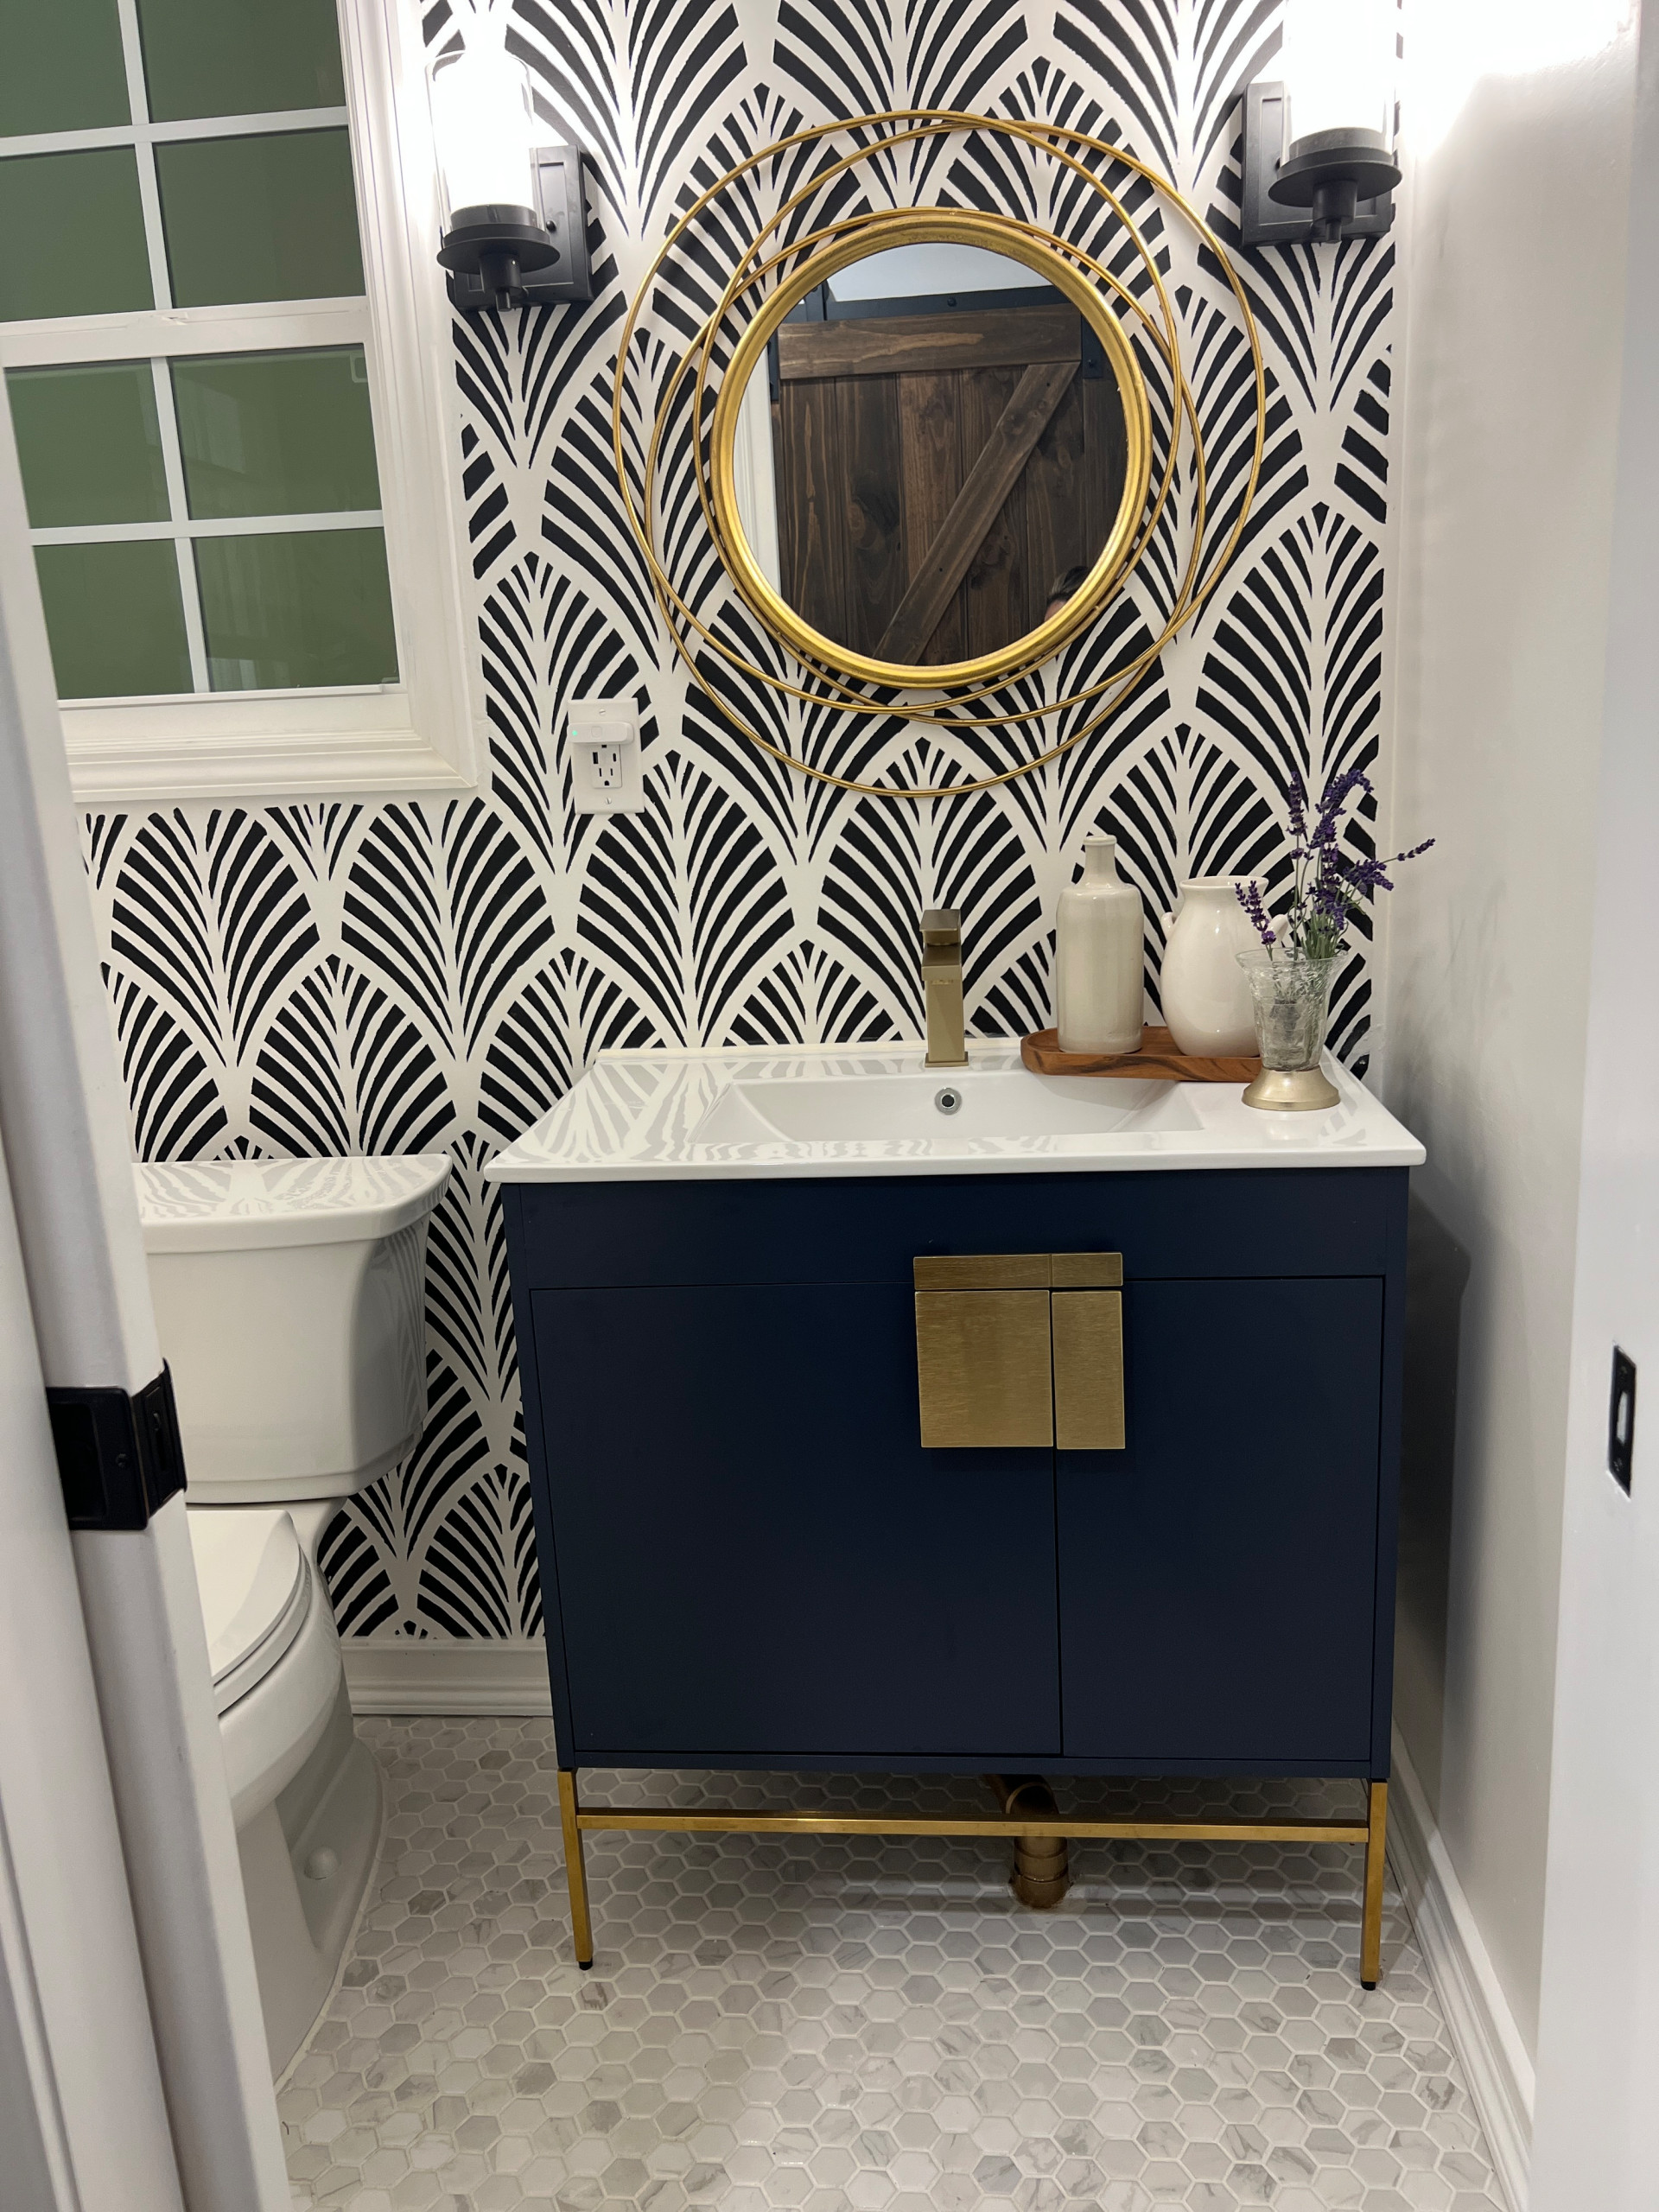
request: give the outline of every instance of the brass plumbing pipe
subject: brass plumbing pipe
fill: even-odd
[[[1070,1886],[1068,1842],[1064,1836],[1020,1835],[1016,1840],[1011,1886],[1017,1898],[1031,1909],[1052,1910],[1063,1900]],[[1005,1816],[1014,1818],[1024,1813],[1038,1821],[1058,1819],[1058,1805],[1050,1785],[1041,1776],[989,1775],[984,1777]]]

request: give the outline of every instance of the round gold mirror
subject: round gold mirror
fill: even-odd
[[[1221,240],[1177,188],[1131,151],[1072,126],[938,109],[909,109],[807,125],[744,156],[683,208],[643,275],[619,336],[610,434],[622,505],[677,657],[728,726],[782,766],[837,789],[896,803],[960,798],[1034,773],[1106,728],[1216,589],[1244,537],[1266,455],[1268,376],[1249,295]],[[779,485],[792,468],[770,418],[791,321],[850,322],[834,296],[930,303],[913,313],[959,312],[963,291],[1026,289],[1008,264],[1035,275],[1077,315],[1077,362],[1014,357],[1012,381],[976,450],[963,454],[960,409],[915,408],[916,424],[957,425],[956,461],[917,507],[920,561],[901,542],[906,483],[903,441],[854,481],[820,460],[817,518],[779,512]],[[1054,370],[1061,385],[1109,383],[1099,450],[1120,452],[1079,529],[1083,552],[1065,568],[1063,541],[1027,530],[1002,563],[1020,587],[996,585],[1006,613],[1000,630],[950,640],[954,587],[942,562],[936,620],[918,600],[899,631],[894,621],[940,536],[973,481],[986,512],[996,440],[1018,443],[1007,404],[1028,373]],[[1066,230],[961,209],[848,210],[848,181],[863,175],[885,194],[919,149],[952,141],[1011,146],[1054,175],[1070,203]],[[1177,310],[1143,223],[1173,215],[1222,272],[1236,309],[1237,333],[1210,339],[1210,372],[1196,393],[1185,371]],[[1071,653],[1052,677],[1045,666],[1121,589],[1155,536],[1160,548],[1147,601],[1097,655]],[[947,294],[894,289],[897,249],[957,246],[1002,259],[950,272]],[[970,513],[942,550],[972,569],[989,537]],[[876,755],[897,731],[923,733],[925,766]],[[819,570],[843,558],[862,582],[829,601]],[[711,579],[690,493],[734,591]],[[685,309],[724,269],[727,279],[695,330]],[[756,199],[773,200],[785,175],[800,180],[755,229]],[[1157,458],[1141,359],[1158,388]],[[1227,466],[1206,467],[1205,438],[1220,436]],[[1123,194],[1151,194],[1140,221]],[[842,380],[838,373],[798,379],[833,390]],[[760,647],[752,614],[784,653]],[[1047,423],[1026,447],[1040,460]],[[1029,740],[1047,721],[1052,741]]]
[[[710,443],[712,504],[721,556],[749,607],[796,657],[854,680],[910,690],[982,683],[1050,656],[1092,617],[1116,584],[1146,509],[1153,453],[1148,405],[1140,365],[1107,297],[1068,257],[1008,219],[969,211],[931,209],[875,218],[799,263],[747,326],[719,389]]]

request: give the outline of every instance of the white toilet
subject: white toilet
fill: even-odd
[[[172,1374],[185,1455],[188,1516],[273,2072],[284,2069],[326,2002],[375,1859],[382,1815],[378,1770],[354,1733],[337,1635],[315,1557],[320,1537],[340,1503],[401,1460],[418,1437],[425,1413],[423,1285],[427,1226],[450,1171],[445,1156],[140,1165],[135,1171],[161,1344]]]

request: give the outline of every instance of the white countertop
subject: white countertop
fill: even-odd
[[[1294,1167],[1410,1166],[1424,1161],[1424,1147],[1341,1066],[1327,1058],[1325,1067],[1342,1095],[1338,1106],[1308,1114],[1262,1111],[1242,1104],[1243,1086],[1033,1076],[1021,1066],[1017,1042],[972,1042],[967,1071],[925,1068],[920,1044],[866,1052],[839,1047],[698,1052],[603,1052],[556,1108],[484,1171],[488,1180],[513,1183],[811,1178]],[[940,1091],[957,1091],[960,1105],[948,1114],[937,1103]]]

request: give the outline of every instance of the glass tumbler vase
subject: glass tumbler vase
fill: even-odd
[[[1262,1071],[1243,1093],[1245,1104],[1271,1110],[1319,1110],[1338,1103],[1340,1095],[1321,1068],[1331,990],[1341,956],[1320,958],[1254,950],[1236,955],[1250,986]]]

